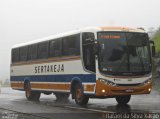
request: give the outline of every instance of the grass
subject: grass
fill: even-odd
[[[153,40],[154,40],[156,49],[157,54],[158,53],[160,53],[160,32],[157,32]]]

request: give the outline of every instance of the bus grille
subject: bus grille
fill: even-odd
[[[142,83],[139,83],[135,84],[117,84],[117,86],[140,86],[141,84]]]

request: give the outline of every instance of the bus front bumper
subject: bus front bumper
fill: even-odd
[[[104,97],[103,96],[105,97],[110,96],[112,97],[122,95],[132,95],[145,94],[149,94],[151,92],[152,86],[152,82],[148,83],[144,85],[134,86],[111,86],[103,83],[99,80],[97,80],[96,83],[96,96],[100,96]]]

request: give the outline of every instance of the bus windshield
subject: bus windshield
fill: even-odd
[[[148,73],[151,71],[150,48],[149,50],[149,39],[147,34],[145,33],[122,32],[99,32],[98,35],[98,39],[97,39],[100,45],[100,49],[98,57],[99,61],[99,68],[102,73],[112,75],[137,75],[139,74],[140,75]]]

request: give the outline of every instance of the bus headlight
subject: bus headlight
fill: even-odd
[[[112,86],[116,86],[117,85],[113,82],[105,79],[99,78],[100,82],[101,82],[108,85]]]
[[[151,92],[151,88],[149,88],[148,91]]]

